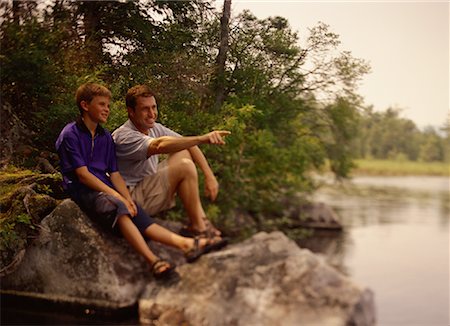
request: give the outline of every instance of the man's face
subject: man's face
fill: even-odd
[[[90,120],[96,123],[106,123],[109,116],[110,110],[110,98],[106,96],[94,96],[92,100],[88,103],[84,101],[81,102],[82,107],[88,116]]]
[[[128,108],[129,115],[130,119],[139,130],[145,132],[150,128],[154,127],[158,114],[157,106],[156,101],[154,97],[145,97],[139,96],[136,101],[136,105],[135,109]]]

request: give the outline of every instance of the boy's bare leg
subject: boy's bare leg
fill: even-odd
[[[120,230],[124,237],[135,250],[146,259],[150,266],[152,266],[154,262],[158,261],[158,257],[152,253],[145,240],[138,229],[127,214],[119,217],[117,222]]]
[[[200,231],[204,231],[206,227],[203,219],[206,215],[203,208],[200,200],[197,169],[188,150],[184,150],[182,151],[171,154],[168,159],[169,175],[170,193],[173,194],[177,193],[180,197],[182,201],[188,217],[191,223],[193,229]]]

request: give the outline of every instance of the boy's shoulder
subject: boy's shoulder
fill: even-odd
[[[76,122],[76,120],[65,125],[60,134],[60,136],[69,136],[77,133]]]
[[[89,134],[89,132],[84,125],[83,125],[78,121],[73,121],[65,125],[60,134],[60,135],[64,136],[75,135],[75,136],[83,132]],[[110,137],[111,136],[111,132],[106,128],[98,124],[97,129],[97,133],[100,134],[105,134]]]
[[[78,134],[76,126],[76,122],[71,122],[65,125],[65,126],[60,133],[56,141],[56,147],[58,150],[65,140],[72,139],[78,139]]]

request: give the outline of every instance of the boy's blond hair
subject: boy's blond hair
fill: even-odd
[[[77,91],[76,92],[76,102],[81,115],[84,111],[81,106],[81,102],[85,100],[89,104],[95,96],[103,96],[107,97],[111,99],[111,93],[106,87],[96,83],[85,83],[78,87]]]

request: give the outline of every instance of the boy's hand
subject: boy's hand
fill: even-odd
[[[131,215],[131,217],[133,217],[137,215],[137,209],[136,205],[133,200],[125,200],[125,204],[127,207]]]
[[[119,196],[118,198],[124,203],[128,210],[132,218],[133,217],[137,215],[137,209],[136,205],[132,199],[128,199],[124,197],[119,194]]]

